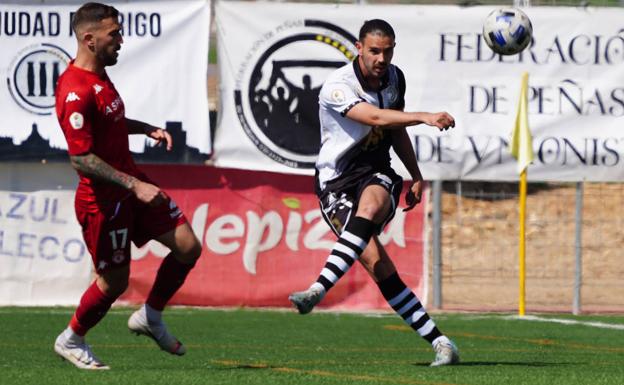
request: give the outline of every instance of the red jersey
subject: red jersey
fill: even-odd
[[[56,89],[56,113],[67,142],[69,155],[81,155],[92,153],[96,155],[115,169],[144,180],[143,174],[139,171],[131,156],[129,149],[128,131],[123,101],[106,73],[102,75],[73,66],[73,59],[64,73],[59,77]],[[77,200],[88,203],[117,201],[129,195],[129,191],[113,183],[97,180],[78,172],[80,180],[76,196]]]

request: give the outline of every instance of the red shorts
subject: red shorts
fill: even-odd
[[[188,221],[172,199],[154,208],[138,201],[134,196],[130,195],[116,203],[98,204],[98,211],[92,209],[93,202],[89,205],[76,199],[75,207],[77,218],[82,228],[83,238],[92,258],[96,271],[99,273],[108,269],[128,265],[131,259],[130,252],[130,241],[134,242],[138,248],[150,240],[166,233],[187,222]]]

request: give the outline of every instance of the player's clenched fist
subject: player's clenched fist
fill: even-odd
[[[161,204],[165,202],[167,198],[166,194],[158,187],[154,185],[149,183],[143,182],[137,179],[132,186],[132,190],[136,197],[142,202],[151,206],[156,206]]]
[[[441,131],[446,130],[450,128],[455,126],[455,121],[453,117],[449,113],[445,112],[440,112],[436,113],[431,113],[428,120],[425,123],[431,126],[435,126]]]

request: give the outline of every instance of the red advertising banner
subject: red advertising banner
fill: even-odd
[[[288,293],[306,289],[317,277],[336,239],[323,220],[313,190],[313,177],[215,168],[202,166],[144,165],[142,169],[170,195],[184,212],[203,246],[202,256],[182,288],[172,300],[171,304],[210,306],[259,306],[282,307],[289,306]],[[411,211],[405,213],[400,209],[380,237],[405,282],[421,297],[423,293],[424,215],[424,202]],[[330,292],[319,307],[350,310],[383,309],[387,306],[376,285],[361,266],[356,264]],[[130,287],[121,299],[131,303],[142,303],[146,298],[161,260],[169,252],[161,245],[153,241],[139,249],[133,249]]]

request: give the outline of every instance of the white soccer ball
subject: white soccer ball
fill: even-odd
[[[496,53],[503,55],[512,55],[517,54],[528,46],[532,37],[532,26],[531,22],[525,13],[516,8],[495,9],[490,13],[485,20],[483,26],[483,36],[488,46]]]

